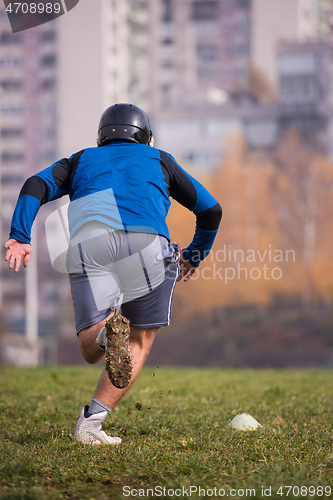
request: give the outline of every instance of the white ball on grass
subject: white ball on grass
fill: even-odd
[[[254,430],[261,426],[261,424],[249,414],[241,413],[243,414],[239,414],[226,426],[229,427],[239,430]]]

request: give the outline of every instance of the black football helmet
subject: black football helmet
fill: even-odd
[[[101,117],[98,129],[98,134],[97,145],[100,147],[108,144],[113,141],[123,141],[140,143],[148,145],[153,145],[153,138],[148,117],[142,109],[132,104],[120,103],[111,106],[105,110]]]

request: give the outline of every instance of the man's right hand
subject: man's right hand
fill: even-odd
[[[10,239],[5,243],[4,247],[7,251],[5,261],[8,261],[9,269],[13,268],[15,263],[15,272],[18,272],[21,264],[22,258],[24,267],[27,267],[31,256],[33,252],[30,244],[23,243],[18,241],[14,239]]]

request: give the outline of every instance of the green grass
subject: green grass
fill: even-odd
[[[332,401],[333,391],[332,372],[327,370],[246,370],[145,368],[135,385],[105,421],[103,428],[111,434],[123,437],[122,445],[94,447],[73,443],[72,437],[76,422],[83,405],[89,403],[102,367],[0,368],[0,500],[89,499],[147,498],[147,488],[166,487],[165,494],[153,498],[177,498],[169,489],[196,487],[225,489],[226,498],[232,488],[244,490],[232,498],[249,498],[244,489],[256,489],[256,498],[264,498],[261,488],[272,488],[270,498],[331,498],[328,489],[321,491],[320,486],[333,488],[333,428]],[[249,413],[263,425],[260,430],[249,432],[233,431],[225,426],[239,412]],[[124,485],[137,490],[137,496],[123,496]],[[288,494],[285,488],[282,496],[277,494],[278,487],[286,485],[295,486]],[[211,491],[200,497],[192,491],[192,498],[207,498]],[[140,412],[134,405],[138,402],[144,406]],[[297,492],[301,486],[310,488]],[[221,498],[214,494],[209,498]]]

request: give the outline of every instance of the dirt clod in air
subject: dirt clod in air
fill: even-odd
[[[140,402],[136,402],[138,403],[135,403],[135,407],[139,410],[142,410],[142,404]]]

